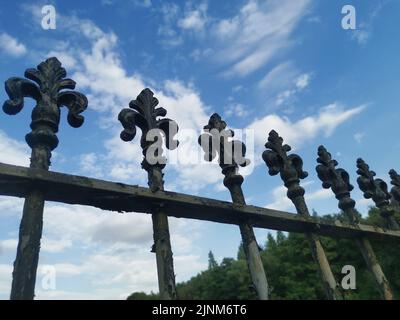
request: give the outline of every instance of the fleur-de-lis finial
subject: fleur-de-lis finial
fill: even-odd
[[[283,139],[276,131],[272,130],[269,133],[268,140],[264,146],[268,149],[263,152],[262,157],[269,169],[269,175],[275,175],[279,174],[287,190],[287,197],[291,200],[295,207],[298,214],[307,217],[311,216],[304,198],[305,191],[300,185],[300,179],[304,179],[308,176],[307,172],[303,171],[303,162],[300,156],[296,154],[287,154],[292,148],[288,145],[283,143]],[[320,240],[317,235],[311,232],[307,232],[307,237],[311,247],[311,251],[313,258],[318,265],[326,293],[329,299],[342,299],[342,294],[338,284],[330,268],[328,260]]]
[[[389,174],[391,179],[391,183],[393,186],[390,192],[393,198],[398,202],[400,202],[400,175],[393,169],[392,168],[389,172]]]
[[[350,191],[354,188],[349,181],[349,175],[343,168],[335,168],[338,164],[337,160],[332,159],[331,155],[324,146],[319,146],[317,162],[319,163],[316,168],[318,176],[321,181],[324,188],[331,188],[339,202],[339,208],[342,209],[350,221],[352,223],[359,224],[359,216],[355,208],[355,201],[350,196]],[[363,239],[357,238],[356,242],[361,251],[367,266],[369,268],[375,279],[379,290],[383,299],[391,300],[393,297],[390,287],[376,256],[368,239],[364,238]],[[367,176],[371,173],[367,167],[360,163],[360,165]]]
[[[376,205],[380,210],[380,215],[384,218],[386,223],[389,228],[396,229],[399,227],[397,223],[393,217],[394,212],[393,208],[391,208],[389,200],[391,199],[391,195],[389,194],[387,184],[381,179],[376,179],[374,178],[376,174],[374,171],[370,170],[368,165],[360,158],[357,161],[357,173],[360,175],[357,180],[358,184],[360,188],[363,192],[366,199],[372,199]]]
[[[171,150],[175,149],[178,145],[178,141],[173,139],[178,130],[178,126],[175,121],[167,118],[159,119],[157,118],[166,116],[167,111],[163,107],[155,108],[159,104],[158,99],[154,97],[154,93],[150,89],[146,88],[138,95],[136,99],[131,101],[128,108],[123,109],[119,114],[118,118],[124,128],[120,135],[122,141],[131,141],[136,135],[136,127],[140,128],[142,132],[141,140],[141,146],[143,151],[144,159],[141,166],[147,171],[155,167],[162,169],[165,167],[165,158],[162,154],[162,135],[165,136],[166,147]],[[163,183],[162,178],[157,176],[156,181],[152,177],[152,190],[160,189]],[[151,149],[152,145],[156,148]]]
[[[123,141],[132,141],[136,134],[136,127],[140,128],[142,133],[140,141],[144,158],[142,162],[142,168],[148,172],[148,184],[152,192],[155,192],[164,190],[163,172],[162,171],[166,164],[166,160],[162,155],[163,151],[162,146],[164,135],[166,143],[166,147],[171,150],[178,146],[178,142],[173,139],[178,130],[176,122],[168,118],[158,119],[158,117],[165,117],[167,112],[164,108],[156,108],[158,101],[151,90],[146,88],[133,100],[129,104],[130,108],[123,109],[119,114],[118,118],[124,129],[121,133],[120,136]],[[157,268],[159,283],[159,290],[161,299],[176,299],[175,275],[173,264],[173,258],[170,240],[168,221],[167,215],[162,211],[162,205],[155,204],[155,209],[152,213],[153,227],[153,235],[154,243],[150,252],[156,253]]]
[[[24,74],[27,79],[15,77],[9,78],[4,85],[9,98],[3,105],[4,112],[10,115],[14,115],[20,112],[24,105],[24,98],[29,97],[35,100],[36,104],[32,111],[30,128],[33,130],[24,137],[32,150],[30,168],[49,170],[51,153],[57,146],[59,141],[56,135],[59,129],[60,115],[60,109],[63,105],[68,108],[68,122],[73,127],[80,127],[85,119],[80,115],[87,107],[87,98],[81,93],[64,89],[74,89],[76,84],[73,80],[66,78],[66,71],[61,64],[54,56],[37,65],[37,69],[27,69]],[[43,211],[45,198],[40,187],[36,186],[28,191],[25,200],[20,227],[16,258],[14,263],[13,278],[10,299],[33,299],[43,224]]]
[[[203,129],[207,131],[200,135],[198,141],[199,144],[205,152],[204,157],[205,160],[210,162],[215,159],[218,153],[218,162],[222,170],[222,172],[225,176],[224,183],[227,186],[234,182],[243,182],[243,177],[237,174],[239,166],[247,166],[251,161],[245,157],[246,153],[246,147],[244,143],[238,140],[233,140],[234,135],[234,131],[230,129],[226,129],[226,123],[221,118],[219,114],[215,113],[210,118],[208,123]]]
[[[238,140],[233,140],[234,134],[233,130],[226,129],[227,125],[216,112],[210,118],[207,125],[204,128],[205,132],[199,136],[198,143],[205,152],[204,159],[210,162],[218,156],[218,162],[224,176],[223,182],[225,186],[230,192],[233,204],[235,205],[244,206],[246,203],[241,186],[244,180],[243,176],[237,173],[239,166],[247,166],[251,161],[245,158],[246,152],[246,147],[244,143]],[[247,262],[254,288],[259,298],[263,300],[268,298],[268,285],[260,254],[260,247],[258,246],[252,226],[246,221],[242,221],[239,225],[244,251],[246,256]]]
[[[287,195],[290,199],[294,199],[296,197],[304,195],[304,189],[299,185],[300,181],[308,176],[307,172],[303,170],[303,162],[300,156],[296,154],[286,155],[292,149],[288,144],[283,144],[283,140],[275,130],[271,130],[265,147],[271,150],[265,150],[262,155],[262,157],[269,169],[269,175],[275,175],[279,173],[285,185],[288,189]]]
[[[50,164],[51,151],[58,146],[58,141],[57,134],[60,118],[60,109],[63,105],[68,108],[68,122],[73,127],[80,127],[85,119],[80,115],[87,107],[87,98],[81,93],[74,91],[62,91],[66,89],[74,89],[76,84],[73,80],[66,78],[66,71],[56,57],[52,57],[39,64],[36,69],[27,69],[24,74],[27,79],[15,77],[9,78],[5,84],[5,89],[10,99],[6,101],[3,106],[4,112],[10,115],[14,115],[20,112],[24,105],[24,98],[27,97],[33,98],[37,103],[32,112],[32,119],[31,126],[32,132],[26,135],[26,140],[29,146],[39,152],[46,153],[47,160],[43,161],[37,152],[33,152],[31,162],[34,167],[48,168]]]
[[[381,179],[376,179],[374,178],[376,174],[374,171],[370,170],[368,165],[363,159],[359,158],[357,161],[357,174],[359,174],[357,181],[360,188],[363,192],[366,199],[372,199],[376,204],[380,208],[385,206],[389,204],[390,194],[389,195],[387,184]]]
[[[327,189],[331,188],[336,197],[339,201],[339,208],[343,210],[349,209],[353,209],[355,206],[355,201],[350,198],[350,191],[355,188],[350,184],[349,179],[349,174],[344,169],[335,167],[339,164],[336,160],[332,159],[331,155],[324,146],[319,146],[318,151],[318,156],[317,161],[319,164],[316,168],[317,173],[319,178],[322,182],[322,186]]]

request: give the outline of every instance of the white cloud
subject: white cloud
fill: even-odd
[[[185,14],[184,18],[179,19],[177,24],[181,28],[187,30],[202,31],[204,28],[207,22],[207,4],[205,3],[200,4],[197,9],[187,11]]]
[[[246,106],[240,103],[233,103],[229,105],[224,109],[224,115],[225,113],[226,117],[231,117],[231,116],[243,118],[249,115],[249,108]]]
[[[71,247],[72,245],[72,241],[68,239],[65,239],[61,238],[57,240],[51,239],[47,237],[43,237],[41,240],[41,252],[57,253],[62,252],[66,249]],[[8,239],[4,240],[0,240],[0,253],[1,254],[7,251],[12,252],[16,252],[18,241],[17,239]]]
[[[4,254],[7,251],[15,251],[17,247],[18,242],[17,239],[8,239],[4,240],[1,240],[0,243],[0,255]]]
[[[44,236],[42,240],[40,263],[36,288],[37,299],[75,299],[124,299],[134,291],[157,291],[156,261],[154,253],[150,252],[153,231],[150,215],[137,213],[124,214],[105,212],[95,208],[80,206],[70,206],[48,202],[45,207],[44,222]],[[206,267],[205,263],[201,261],[194,244],[200,236],[202,223],[178,219],[170,218],[171,241],[174,254],[175,270],[178,281],[184,281]],[[6,254],[10,259],[10,264],[0,265],[0,287],[2,293],[9,292],[11,283],[11,263],[17,244],[16,239],[5,239],[0,242],[1,255]],[[42,290],[41,283],[42,276],[47,266],[55,267],[56,275],[56,291],[51,291]],[[59,255],[55,261],[53,255],[62,252],[64,257],[70,257],[73,248],[79,248],[81,254],[75,255],[72,261],[67,258],[61,260]],[[64,285],[76,281],[79,292],[69,291],[70,285]]]
[[[285,186],[281,186],[274,188],[271,193],[273,201],[269,203],[264,207],[277,210],[289,210],[293,211],[293,205],[290,199],[286,196],[287,188]]]
[[[180,9],[179,6],[173,3],[163,3],[160,9],[162,16],[162,23],[158,29],[158,34],[164,39],[161,41],[165,46],[172,47],[177,46],[183,43],[183,39],[182,37],[175,28],[175,24],[177,20],[180,13]]]
[[[279,64],[270,70],[259,82],[257,86],[260,93],[268,99],[271,100],[274,105],[279,106],[285,103],[292,102],[297,94],[304,90],[309,85],[311,77],[310,73],[300,73],[291,61]]]
[[[295,148],[300,147],[302,143],[317,136],[322,133],[326,136],[330,136],[336,128],[338,126],[364,110],[365,105],[347,109],[338,104],[335,103],[324,107],[319,110],[318,114],[306,117],[293,122],[289,118],[279,116],[275,114],[268,115],[260,119],[257,119],[248,127],[255,130],[255,136],[256,144],[262,145],[267,141],[268,135],[271,130],[275,130],[284,140],[288,144]]]
[[[310,75],[308,74],[301,74],[296,80],[296,87],[300,90],[304,89],[305,88],[309,85],[310,77]]]
[[[40,285],[40,280],[36,288],[37,299],[109,299],[113,300],[120,299],[126,299],[130,293],[137,291],[157,292],[157,280],[155,276],[156,268],[154,254],[147,254],[154,259],[133,259],[128,255],[119,255],[97,254],[89,256],[82,264],[60,263],[49,266],[55,267],[57,279],[61,277],[72,280],[75,276],[83,277],[91,283],[91,290],[72,291],[67,289],[57,281],[56,286],[56,290],[43,290]],[[173,258],[176,264],[175,272],[177,279],[186,280],[192,275],[192,270],[201,270],[206,268],[206,263],[200,263],[197,255],[181,255]],[[4,273],[10,272],[10,267],[4,265]],[[47,265],[39,266],[39,270],[45,266]]]
[[[29,159],[30,155],[29,152],[29,148],[26,143],[10,138],[7,134],[0,130],[0,149],[2,150],[0,153],[0,162],[16,165],[25,166],[29,166]]]
[[[133,0],[133,3],[138,6],[148,8],[152,6],[152,1],[150,0]]]
[[[383,8],[389,1],[381,1],[374,3],[372,8],[365,16],[364,20],[359,23],[357,22],[356,30],[349,30],[351,33],[351,39],[355,40],[358,44],[362,46],[366,44],[372,36],[373,30],[373,25],[375,21],[378,17]],[[356,17],[359,18],[359,16]]]
[[[361,142],[365,135],[365,133],[361,132],[357,132],[359,133],[355,133],[353,136],[356,142],[361,143]]]
[[[21,211],[23,206],[23,201],[25,201],[21,198],[9,197],[4,196],[0,196],[0,218],[3,218],[8,219],[11,215],[11,217],[16,215],[17,214],[15,213],[20,214]]]
[[[288,189],[283,185],[273,189],[271,193],[272,195],[272,202],[268,203],[265,207],[270,209],[281,210],[285,211],[286,210],[295,211],[295,208],[293,204],[286,194]],[[322,189],[318,190],[309,192],[310,191],[306,190],[305,195],[305,199],[308,204],[314,200],[319,200],[323,199],[332,198],[334,193],[329,189]],[[307,190],[309,185],[313,184],[313,181],[307,181],[300,184]]]
[[[244,76],[257,70],[264,65],[282,49],[289,46],[293,42],[290,37],[298,23],[306,13],[310,1],[306,0],[292,1],[288,0],[280,1],[271,0],[265,1],[249,0],[240,10],[236,16],[219,21],[215,28],[215,34],[220,41],[221,45],[218,55],[219,61],[224,64],[228,63],[229,70],[224,73],[229,76]]]
[[[355,40],[361,45],[365,45],[368,41],[371,35],[371,31],[360,29],[361,30],[356,30],[352,31],[352,35],[351,38]]]
[[[8,299],[8,294],[10,291],[11,286],[12,266],[10,265],[4,264],[0,264],[0,293],[7,293],[7,296],[6,296]]]
[[[15,57],[19,57],[25,54],[26,54],[27,50],[24,44],[21,43],[10,35],[4,32],[0,34],[0,50],[10,55]]]
[[[103,177],[103,171],[102,167],[98,164],[99,160],[97,154],[92,152],[93,153],[83,154],[80,157],[80,167],[82,171],[89,174],[93,177],[99,178]]]
[[[279,91],[283,88],[288,86],[299,73],[295,67],[292,62],[286,62],[279,64],[273,68],[259,81],[258,86],[259,89],[265,91],[274,92]]]
[[[48,238],[49,237],[43,237],[41,243],[41,251],[46,252],[53,253],[57,253],[62,252],[71,247],[72,247],[72,242],[70,239],[66,239],[62,237],[56,240]]]
[[[196,192],[207,185],[214,183],[223,177],[220,173],[213,177],[211,173],[216,172],[208,163],[198,164],[199,150],[197,139],[201,128],[208,122],[209,116],[208,107],[204,104],[195,88],[189,83],[185,85],[178,80],[167,80],[157,85],[150,79],[144,80],[140,74],[127,74],[122,64],[118,51],[118,38],[113,32],[104,32],[89,20],[81,20],[75,17],[68,19],[63,16],[65,31],[72,31],[81,35],[89,45],[89,49],[84,44],[78,48],[72,45],[63,48],[62,53],[68,56],[68,60],[76,61],[71,77],[78,83],[79,89],[84,91],[89,100],[89,107],[101,113],[101,124],[109,133],[109,137],[103,143],[105,151],[81,155],[80,161],[82,173],[94,175],[98,177],[116,179],[122,182],[146,184],[147,176],[145,171],[141,169],[142,151],[138,140],[141,134],[139,129],[135,141],[127,143],[120,140],[119,135],[123,127],[117,120],[117,116],[121,109],[128,107],[129,101],[133,100],[145,87],[150,86],[163,107],[168,110],[168,117],[175,120],[179,124],[180,132],[178,136],[180,143],[178,150],[167,153],[168,157],[177,157],[178,152],[184,159],[176,166],[167,165],[166,174],[176,169],[172,174],[175,178],[174,187]],[[175,16],[179,9],[173,5],[165,5],[170,16]],[[183,134],[185,130],[191,130],[196,134],[187,136]],[[203,174],[203,170],[210,166],[209,174]],[[198,179],[198,183],[192,184],[194,179]],[[52,50],[52,54],[59,55],[56,51]]]

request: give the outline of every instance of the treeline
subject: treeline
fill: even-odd
[[[269,283],[271,299],[326,299],[318,274],[317,267],[312,258],[308,243],[304,235],[295,233],[285,234],[279,231],[275,237],[269,234],[261,252],[262,259]],[[252,287],[243,250],[240,245],[236,259],[230,258],[225,258],[218,264],[211,251],[209,255],[208,269],[201,272],[186,282],[177,284],[178,299],[200,300],[205,299],[257,299]],[[335,239],[322,237],[322,242],[334,273],[339,283],[344,276],[341,272],[343,265],[351,265],[355,267],[356,273],[356,290],[345,290],[345,299],[380,299],[379,294],[375,288],[374,279],[368,271],[360,252],[354,241],[347,239]],[[391,286],[396,298],[400,299],[400,241],[371,241],[374,249]],[[380,218],[377,209],[372,208],[366,219],[362,219],[362,223],[380,225]],[[153,293],[134,292],[127,299],[158,299],[158,295]],[[346,221],[343,214],[324,216],[329,219],[338,219]],[[398,214],[395,219],[400,220]]]

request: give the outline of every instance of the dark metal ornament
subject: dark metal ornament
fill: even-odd
[[[300,186],[300,180],[306,178],[309,174],[303,170],[303,162],[300,156],[296,154],[286,154],[292,149],[288,144],[283,144],[283,140],[276,131],[271,130],[268,137],[268,140],[264,146],[268,149],[263,152],[262,157],[266,164],[269,170],[269,174],[273,176],[279,174],[287,190],[287,196],[293,203],[298,214],[306,217],[310,216],[304,197],[305,192],[304,188]],[[311,250],[312,255],[319,268],[319,273],[328,299],[340,300],[344,298],[339,286],[333,274],[320,240],[318,236],[311,232],[306,233]]]
[[[391,180],[392,187],[390,193],[393,199],[398,203],[400,203],[400,175],[393,169],[392,168],[389,172],[389,173]]]
[[[136,127],[140,128],[142,133],[140,142],[144,158],[142,162],[142,168],[148,172],[148,184],[152,192],[156,192],[160,190],[164,190],[163,172],[162,171],[166,164],[166,160],[163,154],[162,144],[164,136],[167,149],[174,150],[178,145],[178,141],[172,139],[178,131],[177,123],[169,118],[160,119],[158,118],[166,116],[167,111],[163,108],[155,108],[158,104],[158,99],[154,97],[154,93],[150,89],[146,88],[133,100],[129,104],[129,108],[123,109],[119,114],[118,118],[124,129],[121,133],[120,136],[123,141],[131,141],[136,135]],[[158,279],[160,295],[161,299],[176,299],[177,297],[172,253],[167,215],[162,211],[162,205],[156,206],[152,213],[153,231],[153,237],[154,243],[150,252],[156,252]]]
[[[38,65],[36,69],[27,69],[24,74],[27,79],[15,77],[9,78],[5,83],[5,89],[9,97],[3,105],[4,112],[10,115],[14,115],[20,112],[24,105],[24,98],[29,97],[35,100],[36,104],[32,111],[30,128],[33,130],[24,137],[32,150],[30,166],[32,168],[48,170],[50,165],[51,153],[57,146],[59,141],[56,135],[59,129],[60,115],[60,109],[63,105],[68,108],[67,122],[73,127],[77,128],[83,124],[84,119],[81,114],[87,107],[88,102],[86,97],[79,92],[66,90],[75,88],[75,81],[66,78],[66,72],[57,58],[53,57],[46,60]],[[44,197],[42,191],[38,187],[29,192],[25,199],[19,234],[19,239],[16,258],[14,264],[11,299],[33,299],[39,255],[43,224]]]
[[[380,210],[380,214],[385,221],[388,228],[398,229],[399,227],[393,216],[394,212],[393,208],[390,206],[390,202],[391,196],[388,191],[388,187],[386,183],[381,179],[373,178],[377,175],[374,171],[370,170],[368,165],[363,159],[359,158],[357,161],[357,173],[360,176],[357,178],[357,182],[363,194],[366,199],[372,199],[376,205]]]
[[[216,112],[210,118],[208,123],[204,128],[205,132],[199,136],[198,142],[205,152],[204,159],[210,162],[218,156],[218,162],[222,170],[224,177],[223,182],[230,192],[233,204],[242,206],[246,204],[241,186],[244,180],[243,176],[238,173],[239,165],[243,167],[249,164],[250,160],[245,157],[246,153],[246,147],[244,143],[238,140],[233,140],[234,134],[232,130],[226,128],[226,124]],[[261,300],[268,300],[268,285],[262,261],[260,256],[259,249],[252,227],[246,220],[239,225],[245,254],[254,289]]]
[[[229,188],[229,186],[237,184],[241,185],[243,181],[243,177],[237,173],[239,166],[244,167],[250,164],[250,160],[245,157],[246,151],[246,147],[244,143],[238,140],[233,140],[234,135],[234,131],[226,128],[226,122],[222,120],[219,114],[215,113],[210,118],[208,124],[204,128],[207,132],[201,134],[198,140],[199,145],[200,145],[205,153],[204,158],[205,160],[210,162],[218,156],[218,162],[225,177],[224,180],[224,185]]]
[[[47,169],[50,164],[51,151],[57,147],[58,143],[57,133],[60,120],[60,109],[63,105],[68,108],[68,114],[67,118],[68,122],[71,126],[76,128],[82,126],[84,119],[81,114],[87,107],[88,102],[86,97],[81,93],[74,91],[62,91],[66,89],[74,89],[76,84],[73,80],[66,78],[66,71],[61,65],[57,58],[53,57],[46,60],[38,65],[36,69],[27,69],[24,74],[27,79],[15,77],[10,78],[6,81],[5,86],[6,91],[10,99],[6,101],[3,106],[4,112],[10,115],[14,115],[20,112],[24,105],[24,97],[29,97],[34,99],[37,103],[32,112],[31,132],[26,135],[26,140],[31,149],[38,149],[33,152],[31,162],[33,167],[37,167]]]
[[[142,168],[149,172],[149,176],[150,180],[149,185],[152,191],[161,190],[163,187],[163,183],[161,170],[165,167],[166,160],[162,153],[162,136],[164,136],[166,147],[171,150],[177,148],[179,142],[173,139],[178,130],[178,126],[176,122],[168,118],[158,119],[167,115],[167,111],[162,107],[156,108],[159,102],[150,89],[146,88],[136,98],[129,103],[129,108],[124,109],[119,113],[118,118],[124,128],[120,135],[123,141],[132,141],[136,135],[136,127],[140,128],[142,133],[140,141],[144,158],[142,162]],[[152,150],[148,149],[158,145],[158,148],[154,148],[154,152],[147,152]]]
[[[354,209],[355,205],[355,201],[350,197],[350,193],[354,188],[349,181],[349,174],[344,169],[335,167],[339,164],[336,160],[332,159],[331,155],[324,146],[319,146],[318,151],[318,156],[317,161],[319,164],[316,168],[317,173],[319,178],[322,182],[323,188],[327,189],[331,188],[336,197],[339,201],[339,208],[343,210]],[[352,222],[357,222],[357,217],[353,214],[350,218]]]
[[[265,150],[262,155],[262,157],[269,169],[269,174],[273,176],[279,173],[285,185],[288,189],[287,194],[288,198],[292,200],[300,196],[304,196],[305,191],[299,184],[301,179],[305,179],[308,175],[307,171],[303,171],[303,162],[300,156],[296,154],[286,155],[292,149],[288,144],[283,144],[283,140],[276,131],[272,130],[269,134],[268,141],[265,145],[266,148],[271,150]]]
[[[356,225],[360,222],[355,207],[355,201],[349,196],[354,187],[349,183],[349,175],[343,168],[335,168],[338,164],[337,160],[332,159],[331,155],[324,146],[319,146],[317,162],[320,164],[315,167],[319,178],[322,182],[322,186],[327,189],[331,188],[336,197],[339,201],[338,207],[344,211],[350,221]],[[376,284],[376,286],[382,298],[386,300],[393,300],[393,294],[388,281],[381,267],[373,249],[368,239],[366,238],[356,238],[355,241],[361,252],[365,262],[369,270],[374,277]]]

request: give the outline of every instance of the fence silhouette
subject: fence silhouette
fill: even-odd
[[[245,145],[240,141],[232,139],[234,132],[226,128],[226,124],[218,114],[213,114],[199,138],[199,144],[203,148],[205,161],[217,159],[224,177],[223,183],[231,195],[232,203],[174,192],[165,191],[163,177],[164,162],[149,161],[148,154],[154,143],[164,143],[169,150],[178,147],[178,142],[173,139],[179,127],[173,120],[165,118],[167,111],[157,106],[158,102],[150,89],[145,89],[117,116],[123,127],[121,139],[128,142],[136,136],[136,127],[142,129],[140,142],[144,157],[142,167],[148,174],[148,188],[49,171],[51,154],[58,144],[57,134],[60,121],[60,110],[63,105],[68,109],[68,124],[78,129],[84,121],[82,114],[88,106],[87,98],[82,94],[73,90],[76,84],[73,80],[66,78],[66,72],[57,58],[52,57],[39,64],[36,69],[26,69],[24,78],[11,77],[6,81],[5,88],[9,98],[3,105],[4,112],[13,116],[22,110],[25,96],[37,101],[32,113],[31,132],[26,135],[26,141],[32,150],[29,168],[0,163],[0,195],[25,198],[19,233],[19,239],[12,277],[11,299],[33,299],[43,225],[43,212],[45,201],[54,201],[69,204],[88,205],[106,210],[124,212],[142,212],[152,215],[154,242],[152,249],[156,256],[159,290],[161,299],[177,299],[172,251],[167,216],[211,221],[239,226],[248,267],[253,285],[259,299],[266,300],[269,294],[267,277],[260,256],[260,251],[253,229],[254,227],[302,233],[306,235],[328,299],[340,300],[345,297],[333,273],[320,240],[320,236],[353,238],[356,243],[375,282],[382,299],[390,300],[394,298],[392,291],[368,239],[400,239],[399,226],[394,217],[394,212],[399,211],[400,193],[400,175],[393,169],[389,171],[392,187],[389,193],[387,184],[376,176],[362,159],[357,160],[358,185],[366,198],[373,200],[380,212],[383,227],[360,224],[354,202],[351,196],[352,187],[349,175],[331,156],[324,146],[319,146],[316,170],[323,188],[331,189],[338,201],[338,207],[346,214],[348,221],[333,221],[310,216],[304,196],[305,191],[299,182],[308,175],[303,169],[303,161],[299,155],[290,153],[291,149],[273,129],[270,133],[262,157],[271,176],[279,175],[287,190],[287,196],[296,208],[297,214],[248,205],[245,200],[241,186],[244,179],[238,172],[238,167],[248,165]],[[163,135],[150,140],[145,138],[151,130],[157,130]],[[162,157],[162,151],[156,151],[155,157]]]

